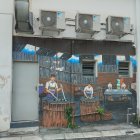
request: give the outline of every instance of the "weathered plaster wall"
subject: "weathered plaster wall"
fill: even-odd
[[[11,116],[11,102],[12,84],[12,30],[13,12],[13,0],[0,0],[0,38],[0,132],[2,131],[6,131],[10,128]]]
[[[136,29],[137,27],[136,36],[136,49],[137,63],[137,75],[136,82],[137,96],[137,111],[139,118],[140,116],[140,54],[139,56],[140,52],[140,18],[139,14],[140,10],[140,1],[138,0],[136,0]]]

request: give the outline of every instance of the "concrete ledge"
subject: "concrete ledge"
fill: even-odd
[[[68,133],[52,134],[41,135],[37,134],[39,135],[28,136],[20,135],[22,136],[17,135],[17,137],[6,137],[0,138],[0,140],[84,140],[88,139],[97,140],[97,139],[104,140],[112,139],[115,140],[121,140],[121,138],[125,140],[125,139],[130,140],[139,140],[140,136],[140,128],[136,128],[138,129],[130,129],[118,130],[102,131],[85,132],[77,133]],[[133,139],[133,137],[137,137],[137,139]],[[22,130],[21,128],[20,131]]]
[[[135,135],[140,135],[140,129],[127,129],[125,130],[119,130],[103,131],[88,132],[78,133],[69,133],[59,134],[55,134],[47,135],[43,137],[43,140],[61,140],[59,139],[64,140],[62,139],[69,140],[73,140],[78,139],[76,140],[80,139],[79,140],[89,139],[93,139],[93,140],[97,138],[100,138],[100,140],[108,139],[109,138],[114,137],[114,140],[115,140],[115,136],[116,138],[119,137],[127,137]]]
[[[7,137],[5,138],[0,138],[0,140],[21,140],[21,137]]]
[[[34,134],[34,135],[39,133],[39,127],[27,127],[23,128],[13,128],[8,131],[9,134],[12,135],[23,135]]]
[[[24,136],[26,137],[21,137],[21,140],[42,140],[42,138],[38,136]]]
[[[65,134],[65,138],[66,140],[73,139],[80,139],[84,138],[84,137],[83,133],[65,133],[64,136]]]
[[[50,134],[52,135],[46,135],[41,138],[44,140],[64,140],[65,138],[64,134],[52,134],[54,135]]]
[[[102,133],[100,132],[85,132],[84,134],[83,132],[84,138],[94,138],[97,137],[95,138],[102,137]]]

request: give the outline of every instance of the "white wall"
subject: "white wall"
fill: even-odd
[[[0,0],[0,13],[13,13],[14,11],[14,0]]]
[[[139,119],[140,119],[140,54],[139,56],[140,52],[140,18],[139,14],[140,10],[140,0],[136,0],[136,18],[137,16],[136,21],[136,25],[137,29],[136,36],[136,47],[137,45],[136,49],[137,63],[137,72],[136,83],[137,97],[137,111]]]
[[[30,0],[31,4],[30,10],[32,11],[35,17],[34,16],[34,20],[35,34],[39,35],[40,33],[38,28],[39,24],[36,20],[37,17],[39,17],[39,13],[40,9],[53,10],[57,10],[66,11],[66,17],[75,18],[76,13],[78,12],[87,13],[100,14],[101,16],[101,22],[105,23],[105,21],[108,15],[121,16],[126,16],[131,17],[131,23],[134,24],[135,18],[135,1],[133,0]],[[62,37],[76,37],[75,30],[75,28],[73,27],[68,27],[67,25],[66,31],[59,36]],[[98,36],[97,38],[99,38],[103,39],[104,37],[104,32],[101,32]],[[125,39],[132,39],[134,40],[132,36],[128,35],[130,36],[125,37]]]
[[[135,10],[134,12],[135,5],[134,0],[114,0],[31,0],[31,10],[34,11],[35,16],[39,16],[39,10],[42,9],[58,10],[67,11],[73,13],[73,12],[75,13],[77,12],[101,14],[102,16],[102,22],[106,22],[105,21],[106,16],[110,15],[123,16],[129,16],[132,18],[132,22],[134,22],[134,18]]]
[[[6,131],[10,128],[11,116],[11,100],[12,82],[12,32],[13,10],[13,0],[0,0],[1,3],[0,8],[0,50],[1,48],[0,53],[0,132],[2,131]]]

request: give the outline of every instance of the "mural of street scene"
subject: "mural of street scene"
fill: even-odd
[[[19,50],[13,49],[13,60],[14,62],[18,61],[35,62],[39,63],[39,82],[37,90],[40,101],[39,102],[39,111],[40,121],[39,123],[42,128],[59,127],[72,127],[106,123],[110,124],[120,123],[130,121],[131,118],[126,115],[132,112],[136,112],[136,86],[135,88],[136,80],[136,69],[137,65],[135,56],[125,55],[102,55],[98,54],[88,55],[72,54],[64,53],[37,47],[28,44]]]

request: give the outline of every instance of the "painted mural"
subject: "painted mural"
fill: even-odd
[[[64,117],[65,112],[59,114],[59,111],[62,110],[70,105],[75,111],[75,115],[80,117],[75,118],[75,122],[79,125],[83,125],[85,123],[93,122],[97,122],[101,119],[99,113],[97,116],[93,113],[99,111],[103,109],[105,112],[103,119],[106,120],[112,120],[113,115],[117,113],[123,113],[112,109],[114,104],[113,102],[118,102],[124,104],[125,109],[131,106],[130,102],[132,93],[131,92],[131,84],[135,83],[136,79],[136,69],[137,65],[135,56],[122,56],[93,54],[91,55],[67,54],[59,52],[51,52],[45,54],[41,53],[41,48],[30,45],[26,45],[26,47],[20,52],[13,52],[13,60],[26,61],[38,61],[39,65],[40,82],[38,85],[38,91],[41,102],[45,103],[46,109],[42,109],[42,104],[41,107],[40,114],[42,122],[42,126],[47,127],[60,127],[67,126],[67,123]],[[57,110],[57,113],[51,112],[56,119],[50,118],[48,111],[47,109],[52,110]],[[118,105],[114,107],[120,110],[123,108]],[[122,118],[118,118],[114,121],[122,121]],[[109,107],[111,102],[111,108]]]

